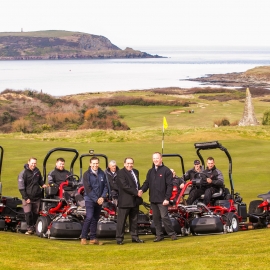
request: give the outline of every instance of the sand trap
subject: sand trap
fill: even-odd
[[[185,113],[185,110],[177,110],[170,112],[170,114],[174,114]]]

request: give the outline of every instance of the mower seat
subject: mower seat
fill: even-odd
[[[223,192],[223,188],[221,187],[220,187],[219,192],[213,194],[212,197],[212,198],[216,198],[222,196]],[[204,193],[203,196],[202,194],[200,198],[203,199],[204,199]]]

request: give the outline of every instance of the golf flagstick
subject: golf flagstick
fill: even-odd
[[[163,155],[164,143],[164,130],[168,128],[168,124],[165,117],[163,117],[163,129],[161,130],[163,130],[162,134],[163,132],[162,139],[162,153]]]

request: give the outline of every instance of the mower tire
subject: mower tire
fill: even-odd
[[[254,200],[250,202],[248,212],[250,214],[260,214],[264,211],[263,210],[262,208],[258,208],[258,206],[264,201],[260,200]],[[259,221],[254,217],[250,216],[249,219],[250,222],[252,223],[256,223]]]
[[[237,216],[232,212],[230,212],[225,214],[226,218],[226,226],[230,227],[230,232],[237,232],[239,229],[239,220]]]
[[[40,237],[44,237],[44,236],[46,233],[51,222],[51,220],[49,216],[41,216],[37,219],[36,226],[36,235]]]

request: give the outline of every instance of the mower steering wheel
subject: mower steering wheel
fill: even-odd
[[[73,180],[77,182],[81,181],[80,180],[79,176],[74,174],[69,175],[66,179],[67,180]]]

